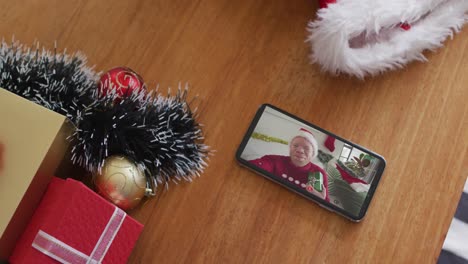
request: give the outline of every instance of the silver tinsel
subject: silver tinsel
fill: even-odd
[[[113,155],[123,155],[133,160],[145,171],[147,178],[154,186],[171,181],[177,182],[183,179],[190,181],[204,170],[210,152],[208,147],[202,143],[203,135],[200,124],[196,122],[194,113],[187,102],[187,87],[180,87],[175,95],[163,96],[154,92],[138,91],[115,103],[115,93],[110,93],[103,97],[98,96],[97,81],[100,75],[86,65],[86,58],[80,54],[67,55],[66,52],[58,53],[39,48],[31,49],[15,42],[9,43],[2,41],[0,51],[0,87],[68,117],[77,129],[70,137],[72,162],[81,166],[90,172],[94,173],[100,170],[106,157]]]

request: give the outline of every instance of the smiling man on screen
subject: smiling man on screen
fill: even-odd
[[[275,155],[266,155],[258,159],[248,161],[258,167],[290,182],[327,201],[329,201],[328,192],[328,183],[326,171],[311,162],[318,154],[318,144],[313,134],[309,131],[303,128],[301,128],[296,136],[293,137],[289,145],[289,156]]]

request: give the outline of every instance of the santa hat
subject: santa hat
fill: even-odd
[[[312,159],[315,158],[318,154],[318,145],[314,135],[313,134],[313,133],[306,129],[302,128],[299,131],[299,132],[293,139],[297,137],[302,137],[308,141],[313,147]]]
[[[338,0],[319,0],[320,8],[317,14],[317,19],[309,23],[308,28],[310,34],[307,40],[310,44],[312,49],[311,61],[320,64],[323,69],[334,74],[344,73],[362,78],[367,75],[374,75],[389,70],[402,67],[413,60],[427,61],[422,52],[426,50],[433,50],[442,46],[444,41],[448,36],[452,37],[454,32],[458,32],[467,20],[468,1],[464,0]]]

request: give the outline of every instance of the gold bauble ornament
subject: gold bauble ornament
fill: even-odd
[[[140,203],[145,195],[147,183],[146,177],[141,169],[131,160],[123,156],[114,155],[107,158],[106,159],[100,173],[95,174],[95,184],[99,194],[119,207],[124,210],[130,210]]]

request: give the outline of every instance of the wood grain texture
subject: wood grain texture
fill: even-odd
[[[205,126],[207,144],[217,151],[205,173],[193,183],[174,186],[130,213],[146,227],[128,263],[432,263],[436,261],[468,173],[468,52],[468,32],[466,28],[434,53],[427,53],[429,63],[413,63],[403,69],[361,81],[346,77],[332,77],[321,72],[317,65],[309,65],[305,26],[308,20],[313,18],[317,8],[315,1],[213,0],[70,1],[2,0],[0,12],[0,32],[6,40],[14,37],[27,45],[37,40],[50,49],[56,40],[60,49],[67,48],[68,52],[82,51],[99,71],[124,64],[140,73],[153,88],[158,82],[161,91],[188,81],[191,96],[199,95],[200,120]],[[234,154],[258,106],[266,102],[270,103],[383,155],[389,164],[363,223],[352,223],[238,166]]]

